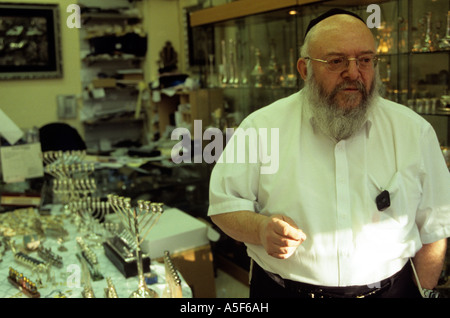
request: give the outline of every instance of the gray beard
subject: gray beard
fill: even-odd
[[[379,86],[378,79],[376,75],[371,88],[368,93],[365,86],[362,82],[357,81],[353,82],[347,81],[335,88],[330,94],[326,94],[312,75],[306,79],[304,89],[307,95],[313,117],[314,124],[324,133],[337,141],[343,140],[348,138],[361,129],[366,120],[368,111],[372,107],[375,98],[379,95],[378,90]],[[357,86],[362,95],[361,103],[356,107],[349,109],[342,109],[336,102],[335,98],[340,89],[350,84]]]

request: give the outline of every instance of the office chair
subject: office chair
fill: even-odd
[[[41,147],[42,152],[49,151],[58,151],[83,150],[87,149],[86,145],[84,141],[81,137],[76,129],[67,124],[63,123],[51,123],[40,127],[39,132]]]

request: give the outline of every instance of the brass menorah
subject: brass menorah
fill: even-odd
[[[79,162],[84,159],[86,155],[86,151],[84,150],[79,150],[65,151],[59,150],[57,151],[47,151],[43,153],[44,164],[49,165],[53,163],[58,162],[61,164],[70,164],[74,163]]]
[[[92,212],[104,211],[97,208],[93,209],[90,205],[83,204],[86,202],[95,201],[94,197],[97,192],[96,179],[90,176],[95,172],[95,164],[83,162],[86,156],[86,151],[48,151],[43,154],[45,169],[45,173],[53,177],[53,188],[54,202],[61,202],[64,213],[73,217],[74,221],[81,229],[92,227],[95,223],[96,216]]]
[[[76,200],[75,199],[68,203],[68,210],[72,215],[76,215],[79,217],[75,223],[77,224],[80,231],[89,231],[92,233],[96,233],[102,236],[105,234],[106,229],[101,223],[109,212],[109,203],[101,200],[99,197],[87,196]]]
[[[148,287],[145,281],[143,266],[141,245],[163,212],[163,205],[164,204],[141,200],[139,200],[136,208],[131,205],[131,199],[114,195],[108,195],[108,201],[114,212],[116,212],[125,228],[135,241],[135,249],[137,265],[137,269],[139,282],[138,289],[131,294],[129,298],[159,298],[158,294],[153,290]]]
[[[88,176],[94,172],[95,167],[93,163],[82,163],[86,155],[86,151],[48,151],[43,153],[44,169],[45,173],[46,173],[54,178],[54,194],[62,195],[65,203],[76,195],[75,191],[85,193],[87,189],[85,187],[92,188],[92,180],[86,181],[86,185],[84,184],[84,180],[88,180]],[[73,184],[79,180],[83,180],[82,184]]]

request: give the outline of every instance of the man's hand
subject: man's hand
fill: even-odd
[[[270,256],[281,259],[285,259],[291,256],[299,245],[306,239],[306,236],[289,217],[281,215],[273,215],[261,223],[260,232],[260,239],[262,245]]]
[[[211,216],[211,220],[229,236],[238,241],[263,246],[268,254],[276,258],[285,259],[291,256],[299,245],[306,239],[306,235],[299,229],[292,219],[286,216],[277,214],[270,216],[264,215],[250,211],[234,211],[236,212],[225,213]]]

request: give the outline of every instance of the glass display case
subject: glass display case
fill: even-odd
[[[280,2],[265,0],[261,1],[259,6],[253,5],[251,0],[240,0],[219,6],[191,12],[190,16],[191,32],[190,51],[193,55],[204,57],[189,59],[195,60],[205,87],[223,87],[226,115],[224,119],[224,125],[231,126],[239,124],[243,117],[255,110],[296,91],[303,86],[303,81],[297,75],[296,64],[306,28],[310,20],[318,16],[332,7],[339,7],[356,13],[366,21],[375,17],[379,13],[379,26],[371,28],[376,39],[378,47],[380,77],[385,87],[384,97],[402,104],[413,109],[425,117],[434,127],[443,146],[449,144],[449,125],[450,107],[449,100],[450,22],[449,12],[450,4],[449,0],[426,0],[356,1],[350,0],[312,1],[302,6],[299,1],[286,1]]]

